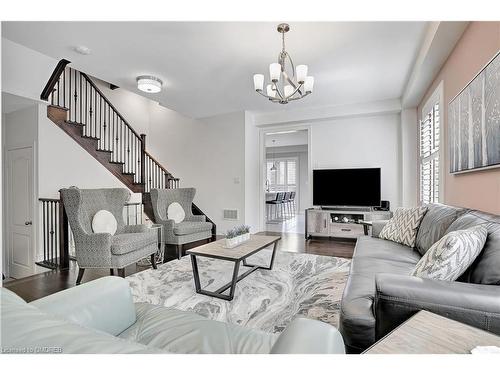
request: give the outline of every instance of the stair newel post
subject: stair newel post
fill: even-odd
[[[145,161],[146,141],[146,137],[145,133],[140,135],[141,139],[141,149],[140,166],[141,172],[140,170],[141,176],[141,182],[144,186],[144,188],[146,188],[145,169]]]
[[[60,195],[59,210],[59,221],[58,219],[59,227],[59,233],[60,269],[69,269],[69,230],[68,219],[61,194],[59,190]]]

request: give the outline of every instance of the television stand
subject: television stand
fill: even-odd
[[[369,226],[367,222],[378,220],[389,220],[393,214],[389,211],[375,211],[370,207],[339,207],[333,208],[310,208],[306,210],[305,221],[305,238],[309,239],[312,237],[337,238],[351,238],[355,239],[360,236],[369,234]]]

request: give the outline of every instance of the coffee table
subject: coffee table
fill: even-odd
[[[281,237],[277,236],[251,235],[250,240],[232,249],[224,248],[225,239],[220,240],[203,245],[187,251],[186,253],[190,255],[192,265],[195,287],[197,293],[229,301],[233,300],[236,283],[252,273],[258,269],[271,270],[273,266],[276,253],[277,244]],[[209,291],[201,288],[197,259],[197,257],[205,257],[234,262],[234,267],[231,281],[215,291]],[[272,245],[273,249],[269,266],[255,265],[246,263],[246,259],[250,256]],[[250,268],[242,274],[238,276],[240,265]],[[229,289],[229,294],[222,293]]]

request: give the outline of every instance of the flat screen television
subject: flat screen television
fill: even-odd
[[[381,200],[381,168],[357,168],[355,169],[321,169],[313,170],[313,205],[318,206],[361,206],[365,207],[380,206]]]

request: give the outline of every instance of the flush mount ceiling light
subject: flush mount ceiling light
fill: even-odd
[[[162,86],[163,82],[158,78],[153,76],[140,76],[136,78],[137,82],[137,85],[138,89],[144,92],[149,93],[157,93],[161,91]]]
[[[84,55],[89,55],[91,52],[90,48],[87,47],[82,45],[78,45],[80,46],[77,46],[73,49],[78,53]]]
[[[307,65],[299,65],[295,67],[291,58],[285,49],[285,33],[291,29],[287,23],[282,23],[277,26],[277,31],[282,34],[282,51],[278,54],[278,63],[271,63],[269,67],[270,77],[271,83],[266,85],[266,92],[264,93],[264,74],[255,74],[253,78],[254,80],[254,87],[257,92],[271,101],[275,103],[286,104],[290,101],[301,99],[313,92],[314,78],[311,76],[307,76],[308,69]],[[287,72],[286,67],[287,61],[291,68],[291,75]]]

